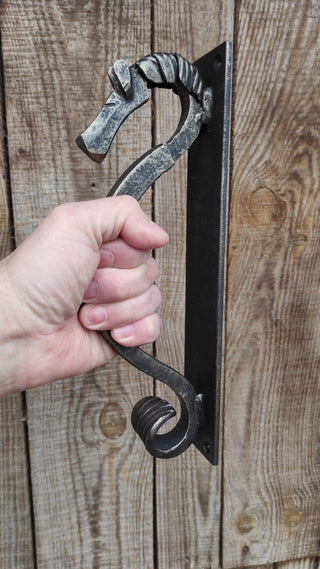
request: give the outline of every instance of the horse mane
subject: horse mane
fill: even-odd
[[[152,53],[139,60],[133,65],[129,67],[127,63],[123,60],[117,60],[109,70],[109,77],[114,88],[120,94],[127,100],[131,99],[133,95],[132,88],[132,73],[137,72],[144,78],[149,88],[155,87],[170,88],[177,94],[184,89],[188,94],[194,96],[202,105],[203,109],[202,122],[208,122],[211,116],[212,100],[212,93],[211,89],[204,86],[203,81],[197,68],[178,53]]]
[[[196,96],[199,101],[203,100],[204,85],[197,68],[178,53],[153,53],[137,61],[135,65],[150,84],[150,86],[167,87],[175,88],[182,86],[191,94]]]

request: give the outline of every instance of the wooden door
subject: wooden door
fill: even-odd
[[[0,399],[0,508],[0,567],[7,569],[135,569],[192,569],[231,568],[273,564],[284,569],[318,568],[320,547],[320,385],[319,381],[320,251],[319,187],[320,169],[320,6],[317,0],[61,0],[7,0],[0,3],[1,41],[0,206],[1,218],[0,245],[2,258],[17,244],[60,202],[102,197],[126,167],[146,149],[171,135],[179,114],[173,94],[154,93],[153,102],[141,108],[123,125],[104,164],[94,164],[79,151],[73,140],[98,111],[110,90],[106,70],[119,57],[131,63],[151,51],[176,51],[193,61],[226,39],[233,40],[234,52],[226,326],[220,464],[212,468],[193,447],[180,457],[165,462],[151,459],[130,427],[130,411],[139,397],[153,393],[153,383],[119,359],[89,374]],[[161,336],[155,347],[158,358],[183,371],[186,174],[185,156],[147,194],[141,206],[170,233],[170,244],[158,255],[163,319]],[[156,391],[170,397],[162,386]]]

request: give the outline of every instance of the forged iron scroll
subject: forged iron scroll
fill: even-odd
[[[166,171],[171,168],[184,151],[188,149],[198,136],[203,124],[210,120],[212,108],[212,93],[210,88],[205,87],[197,68],[178,54],[154,53],[138,61],[130,67],[122,60],[116,61],[109,71],[109,76],[114,90],[100,112],[91,124],[76,140],[78,145],[89,157],[97,162],[101,162],[106,155],[117,131],[127,116],[143,104],[149,99],[149,90],[153,87],[171,88],[179,97],[181,102],[181,117],[176,130],[171,138],[165,143],[151,149],[128,168],[107,195],[130,195],[139,200],[150,186]],[[193,441],[202,422],[203,397],[197,394],[193,386],[184,376],[148,354],[140,348],[127,348],[114,341],[110,332],[100,332],[104,338],[123,358],[142,371],[168,385],[178,396],[181,408],[180,418],[174,428],[166,434],[157,433],[163,424],[176,414],[168,402],[156,397],[146,397],[136,404],[132,413],[132,423],[151,455],[160,458],[170,458],[181,454]]]

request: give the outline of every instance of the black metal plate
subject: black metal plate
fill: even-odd
[[[204,424],[199,430],[194,444],[213,465],[218,464],[219,443],[220,395],[222,360],[225,278],[228,184],[229,139],[230,118],[232,44],[228,40],[194,63],[199,70],[206,86],[212,86],[214,103],[212,119],[203,128],[199,136],[189,151],[188,162],[187,229],[186,286],[185,376],[204,397]]]

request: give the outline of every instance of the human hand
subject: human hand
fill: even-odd
[[[151,255],[151,250],[166,245],[168,238],[166,232],[148,219],[135,200],[127,196],[100,199],[87,202],[64,204],[54,209],[25,241],[10,255],[0,263],[1,324],[0,337],[0,394],[29,388],[54,380],[83,373],[103,364],[116,354],[96,331],[108,329],[116,341],[129,347],[154,341],[159,334],[159,318],[155,311],[160,303],[160,292],[154,283],[157,276],[157,265]]]

